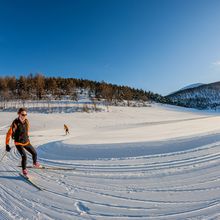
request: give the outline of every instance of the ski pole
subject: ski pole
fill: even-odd
[[[1,159],[0,158],[0,163],[1,163],[5,156],[6,156],[8,152],[6,151],[5,151]],[[15,147],[13,146],[10,148],[13,149]]]
[[[6,155],[8,153],[6,152],[8,151],[5,151],[1,159],[0,160],[0,164]]]

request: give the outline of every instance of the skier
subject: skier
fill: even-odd
[[[66,135],[69,134],[69,129],[67,125],[65,124],[64,123],[64,128]]]
[[[12,123],[6,135],[6,151],[10,153],[11,147],[10,149],[9,143],[11,136],[14,140],[14,143],[17,149],[21,156],[22,160],[21,159],[22,172],[25,177],[28,173],[28,171],[26,167],[27,162],[27,158],[26,151],[28,151],[32,156],[33,161],[33,165],[35,168],[39,168],[43,167],[37,161],[37,153],[33,146],[32,146],[30,142],[28,133],[29,131],[29,122],[27,118],[27,110],[24,108],[20,108],[17,113],[18,113],[18,118],[15,119]]]

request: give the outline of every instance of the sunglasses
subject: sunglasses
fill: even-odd
[[[20,114],[23,116],[27,116],[27,114]]]

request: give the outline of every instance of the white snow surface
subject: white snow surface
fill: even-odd
[[[109,112],[88,113],[50,114],[28,113],[31,129],[30,137],[32,145],[37,149],[39,162],[46,166],[69,168],[75,168],[75,170],[46,170],[28,169],[30,177],[43,191],[38,190],[23,179],[19,174],[20,170],[20,156],[14,147],[1,162],[0,175],[0,220],[23,219],[40,219],[44,220],[59,219],[107,219],[138,219],[220,219],[220,115],[212,113],[160,105],[152,105],[152,107],[135,108],[131,107],[109,107]],[[5,134],[16,114],[12,112],[0,112],[0,160],[5,151]],[[65,136],[63,128],[64,123],[70,127],[70,134]],[[31,156],[28,157],[28,165],[32,164]],[[10,147],[14,145],[11,140]]]

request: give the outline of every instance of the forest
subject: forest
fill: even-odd
[[[123,86],[107,83],[103,81],[100,82],[83,79],[72,78],[52,77],[47,77],[42,74],[30,74],[26,76],[21,75],[18,79],[14,76],[8,76],[0,78],[0,101],[27,100],[58,100],[67,99],[71,100],[78,101],[79,97],[79,91],[84,90],[88,91],[88,97],[92,100],[100,100],[104,99],[110,104],[115,105],[122,100],[126,100],[129,107],[130,100],[131,101],[149,102],[153,101],[161,103],[168,103],[170,102],[168,98],[152,92],[141,89],[132,88],[128,86]]]

